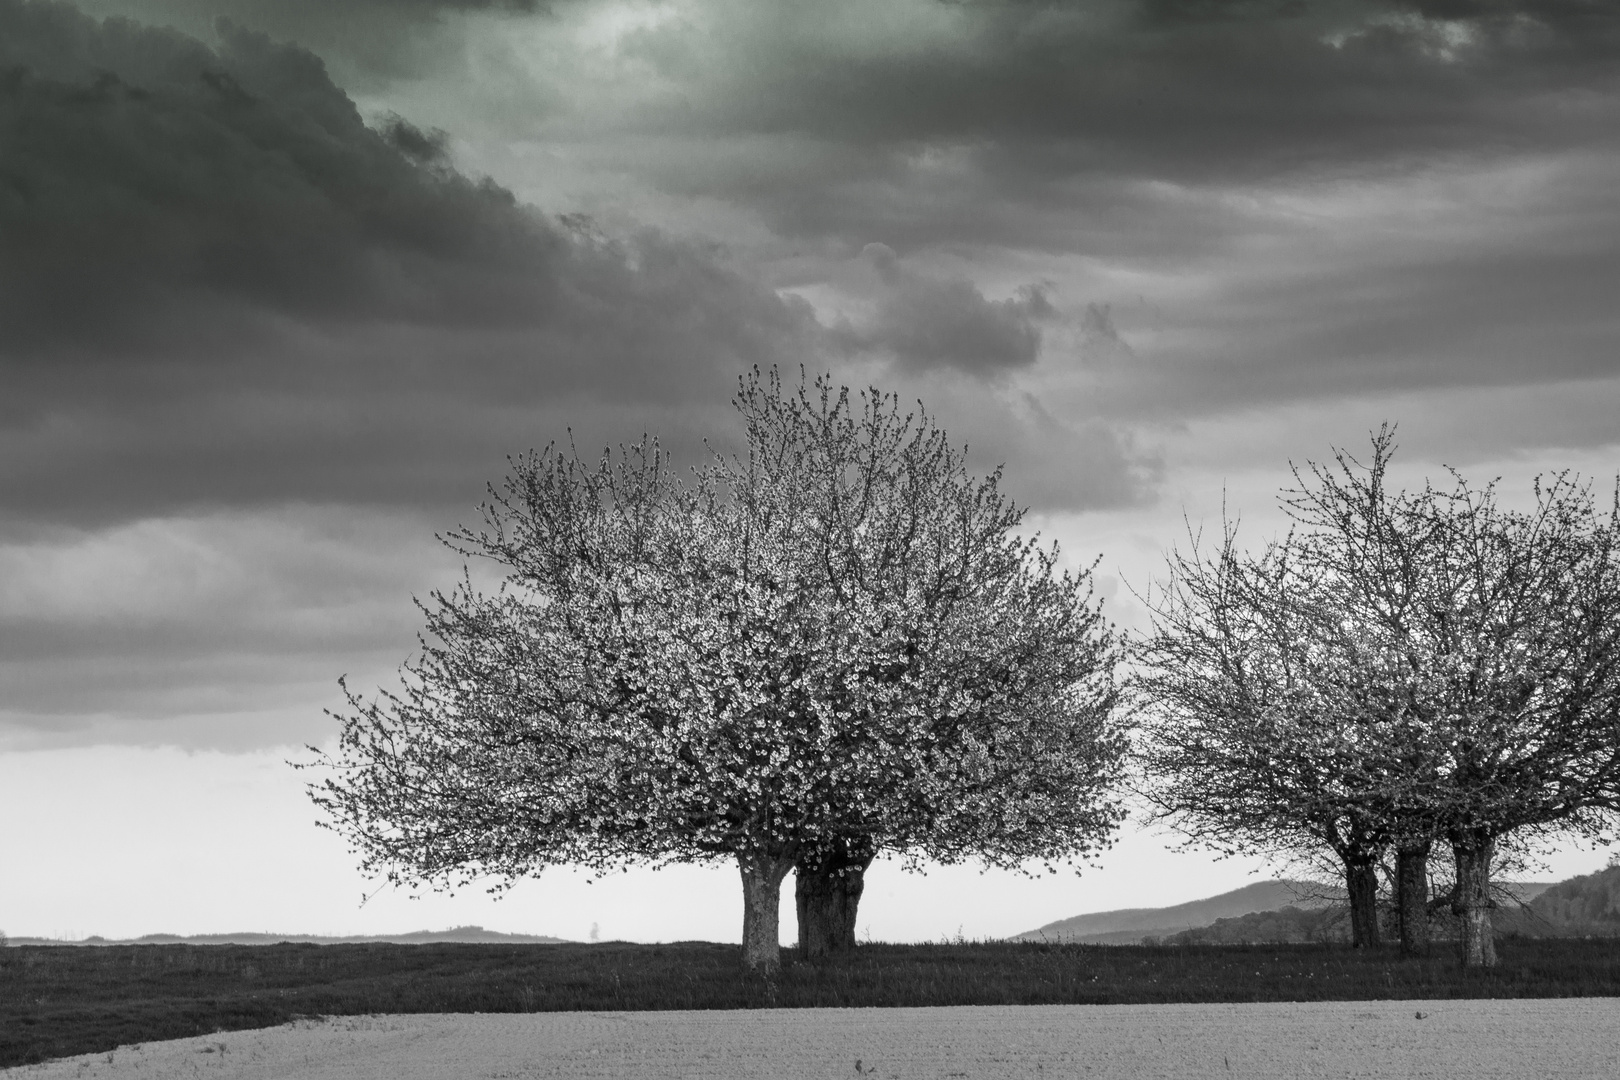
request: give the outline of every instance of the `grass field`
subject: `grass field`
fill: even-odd
[[[1027,943],[864,945],[852,957],[819,964],[798,963],[789,949],[780,975],[770,979],[743,972],[739,947],[705,943],[513,945],[29,946],[0,949],[0,1067],[113,1049],[119,1045],[283,1024],[295,1018],[365,1014],[973,1005],[1093,1004],[1620,996],[1620,940],[1507,939],[1500,941],[1502,965],[1490,972],[1465,972],[1444,946],[1431,958],[1404,961],[1392,951],[1357,952],[1335,945],[1118,947]]]

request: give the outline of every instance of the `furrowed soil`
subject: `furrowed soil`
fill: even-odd
[[[925,1078],[1137,1078],[1223,1076],[1252,1078],[1392,1080],[1445,1077],[1460,1080],[1611,1080],[1620,1073],[1620,1054],[1611,1035],[1620,1021],[1620,998],[1376,1002],[982,1007],[558,1013],[526,1015],[450,1014],[345,1018],[137,1046],[2,1072],[31,1080],[169,1080],[178,1076],[224,1080],[472,1080],[566,1078],[617,1080],[878,1077],[894,1080]]]
[[[269,1072],[261,1075],[407,1075],[365,1071],[367,1040],[428,1045],[462,1022],[424,1014],[418,1022],[399,1014],[612,1013],[637,1040],[668,1041],[664,1026],[735,1025],[714,1010],[761,1010],[791,1027],[817,1015],[886,1028],[901,1009],[924,1015],[989,1015],[980,1009],[938,1012],[939,1007],[1430,1001],[1434,1016],[1474,1015],[1437,1002],[1460,999],[1620,998],[1620,940],[1503,939],[1498,969],[1466,973],[1445,946],[1425,960],[1323,945],[1118,947],[1019,943],[863,946],[847,959],[800,964],[787,949],[781,974],[769,979],[743,971],[738,947],[703,943],[664,945],[511,945],[31,946],[0,949],[0,1066],[15,1066],[179,1038],[199,1042],[188,1065],[223,1065],[233,1041],[225,1033],[271,1028],[287,1033],[318,1031],[355,1031],[358,1073]],[[546,1046],[615,1046],[608,1020],[555,1017],[533,1019],[484,1017],[477,1022],[529,1024]],[[1611,1032],[1620,1021],[1614,1001],[1583,1003],[1603,1014]],[[1578,1028],[1592,1018],[1580,1010],[1558,1014]],[[574,1072],[567,1075],[682,1075],[684,1073]],[[1512,1005],[1516,1017],[1553,1003]],[[637,1014],[681,1010],[684,1020]],[[1033,1023],[1045,1011],[1013,1010]],[[779,1010],[822,1010],[797,1019]],[[310,1024],[315,1018],[377,1018]],[[210,1053],[210,1038],[228,1048]]]

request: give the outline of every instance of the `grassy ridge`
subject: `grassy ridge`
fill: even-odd
[[[0,949],[0,1066],[18,1065],[140,1042],[275,1025],[303,1016],[380,1013],[902,1006],[1364,1000],[1402,998],[1620,996],[1620,940],[1502,940],[1502,966],[1491,972],[1463,972],[1448,951],[1422,960],[1402,960],[1389,950],[1362,954],[1332,945],[1133,947],[1015,943],[862,946],[853,957],[823,964],[795,963],[790,949],[782,973],[771,980],[742,971],[739,947],[702,943],[663,945],[359,945],[19,947]]]

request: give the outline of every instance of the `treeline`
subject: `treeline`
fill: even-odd
[[[1491,965],[1491,867],[1536,836],[1600,831],[1620,792],[1620,530],[1583,487],[1562,474],[1536,487],[1532,511],[1499,508],[1493,487],[1387,491],[1392,433],[1376,435],[1371,460],[1306,470],[1285,500],[1296,527],[1255,555],[1242,551],[1229,524],[1215,549],[1171,553],[1165,582],[1145,596],[1154,626],[1132,641],[1105,619],[1089,571],[1062,570],[1057,547],[1019,534],[1025,514],[999,490],[999,471],[979,477],[924,411],[902,412],[895,396],[803,381],[794,390],[755,370],[736,395],[742,447],[680,475],[652,438],[591,463],[558,446],[522,457],[482,509],[482,522],[445,538],[459,555],[495,566],[504,580],[493,593],[463,582],[420,603],[427,629],[397,691],[348,696],[337,750],[305,764],[326,771],[310,792],[371,873],[400,884],[450,887],[483,877],[502,885],[552,866],[736,860],[744,892],[743,951],[748,967],[777,967],[779,888],[792,873],[802,956],[851,950],[865,872],[876,855],[1021,868],[1085,862],[1107,846],[1132,792],[1194,840],[1227,850],[1336,861],[1346,880],[1356,945],[1379,942],[1379,889],[1393,893],[1403,948],[1427,948],[1431,852],[1447,847],[1469,964]]]

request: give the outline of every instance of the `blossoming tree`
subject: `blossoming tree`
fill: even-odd
[[[311,792],[370,869],[397,881],[452,884],[486,874],[506,882],[562,862],[608,868],[632,862],[737,860],[744,890],[744,958],[753,967],[776,965],[780,882],[798,866],[802,917],[828,948],[851,939],[860,873],[878,849],[944,860],[976,857],[1007,865],[1085,855],[1107,840],[1121,813],[1108,794],[1125,750],[1113,673],[1120,647],[1091,600],[1088,574],[1057,573],[1055,553],[1011,534],[1022,516],[998,495],[995,476],[974,482],[934,426],[899,414],[893,399],[869,392],[860,411],[825,381],[791,395],[755,372],[738,393],[747,451],[715,459],[681,483],[651,441],[592,467],[556,449],[525,457],[485,508],[483,527],[450,536],[458,551],[494,560],[506,577],[493,595],[464,585],[431,598],[421,656],[406,667],[402,688],[367,701],[352,694],[331,776]]]
[[[794,862],[800,945],[808,956],[852,947],[863,874],[878,851],[896,852],[908,862],[974,859],[1011,867],[1036,859],[1083,856],[1105,840],[1121,815],[1107,793],[1118,778],[1124,743],[1116,670],[1122,649],[1091,595],[1089,573],[1058,572],[1056,551],[1014,534],[1023,516],[998,490],[999,474],[973,479],[943,433],[923,417],[900,414],[896,400],[871,391],[858,404],[820,380],[812,393],[783,394],[777,382],[746,381],[737,403],[748,427],[748,456],[717,460],[709,476],[738,506],[781,506],[780,512],[746,516],[783,532],[781,543],[805,562],[792,588],[811,604],[806,638],[824,647],[814,662],[817,678],[793,691],[798,716],[814,717],[818,829],[804,838]]]

